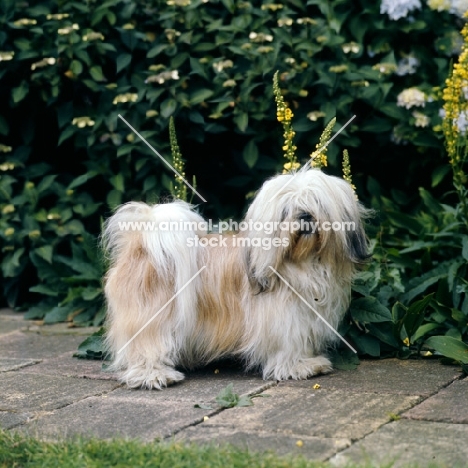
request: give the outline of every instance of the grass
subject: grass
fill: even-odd
[[[145,444],[134,440],[114,439],[116,440],[78,439],[47,442],[22,435],[0,430],[0,468],[29,467],[56,468],[97,468],[114,467],[137,468],[141,467],[176,468],[218,468],[243,468],[324,468],[327,464],[309,461],[300,456],[280,457],[271,453],[254,453],[227,445],[219,447],[212,445],[199,446],[192,444],[157,442]]]

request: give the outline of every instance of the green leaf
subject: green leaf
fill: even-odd
[[[77,131],[76,127],[70,125],[61,132],[57,145],[58,146],[60,146],[63,142],[69,138]]]
[[[403,321],[407,335],[411,338],[412,336],[420,326],[424,319],[424,313],[426,308],[431,301],[435,293],[433,293],[426,296],[422,299],[413,303],[409,306],[406,314]]]
[[[50,264],[52,263],[53,249],[54,248],[50,245],[45,245],[38,248],[34,249],[34,252],[40,257]]]
[[[72,310],[70,306],[66,306],[64,307],[56,307],[51,310],[52,311],[47,312],[44,318],[44,323],[47,324],[53,323],[62,322],[66,321]]]
[[[356,345],[360,350],[363,353],[373,357],[380,357],[380,344],[379,340],[371,336],[366,335],[355,336],[354,340]]]
[[[253,406],[253,402],[251,398],[247,395],[246,395],[239,397],[239,401],[238,401],[236,406],[241,407]]]
[[[210,410],[214,409],[210,406],[205,404],[195,404],[194,407],[195,408]]]
[[[175,111],[177,108],[177,101],[171,98],[169,98],[162,102],[160,112],[162,117],[167,119],[168,118],[172,115],[173,115]]]
[[[101,360],[107,358],[103,337],[105,332],[104,328],[102,328],[84,340],[78,347],[78,349],[74,356],[79,358],[88,359],[96,359]]]
[[[89,71],[92,78],[96,81],[101,82],[106,80],[103,73],[102,69],[100,66],[94,65],[96,66],[91,67]]]
[[[3,260],[1,264],[2,272],[5,277],[14,277],[19,274],[22,268],[21,260],[26,249],[22,247],[23,248],[16,249],[13,253],[9,253]]]
[[[214,93],[212,90],[206,89],[200,89],[191,94],[191,95],[189,99],[192,105],[199,104],[203,102],[204,102],[211,97]]]
[[[79,186],[82,185],[90,179],[96,176],[98,174],[94,171],[90,171],[77,177],[75,179],[73,182],[71,182],[67,189],[70,190],[74,189]]]
[[[45,284],[40,284],[29,288],[29,292],[34,292],[46,295],[55,297],[59,295],[59,292],[57,288],[53,289]]]
[[[468,364],[468,345],[461,341],[451,337],[447,336],[434,336],[427,339],[424,344],[428,347],[433,349],[444,356],[455,360],[460,362],[464,364]]]
[[[368,297],[360,298],[352,301],[350,308],[351,317],[358,322],[369,323],[377,323],[381,322],[392,321],[392,316],[388,308],[382,305],[376,298],[370,296]]]
[[[77,76],[82,73],[83,69],[83,67],[82,63],[78,60],[72,60],[72,62],[70,64],[70,69],[73,74]]]
[[[468,236],[466,235],[465,234],[462,238],[462,256],[464,260],[468,261]]]
[[[428,323],[421,325],[416,331],[411,338],[411,342],[414,343],[419,339],[423,337],[432,331],[440,327],[440,325],[436,323]]]
[[[360,363],[359,356],[348,348],[344,348],[331,353],[331,359],[334,369],[347,370],[355,370]]]
[[[9,131],[9,125],[7,121],[4,117],[0,115],[0,134],[4,135],[8,135]]]
[[[439,185],[448,173],[450,172],[451,168],[447,163],[446,165],[440,166],[435,169],[434,170],[432,174],[431,187],[433,188]]]
[[[124,178],[122,174],[120,173],[117,174],[110,178],[110,181],[113,187],[117,190],[121,192],[124,192],[125,188],[124,183]]]
[[[255,165],[259,157],[259,153],[258,148],[253,139],[251,139],[247,144],[244,149],[243,154],[243,158],[249,169],[252,169]]]
[[[448,275],[448,262],[444,262],[432,270],[419,277],[413,279],[409,282],[408,286],[410,289],[400,298],[404,302],[409,302],[413,299],[420,294],[424,293],[429,287]]]
[[[13,88],[12,93],[12,98],[14,103],[17,103],[21,101],[25,98],[28,93],[29,89],[29,84],[25,81],[23,81],[19,87]]]
[[[245,132],[247,128],[249,122],[249,118],[247,113],[243,112],[241,112],[234,116],[234,121],[241,132]]]
[[[132,55],[127,53],[123,53],[118,56],[116,62],[116,72],[118,73],[125,68],[130,64],[132,59]]]

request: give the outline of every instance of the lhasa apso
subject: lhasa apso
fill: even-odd
[[[362,223],[368,212],[358,201],[350,184],[339,178],[327,175],[315,168],[291,174],[279,175],[265,182],[247,212],[244,221],[248,228],[233,234],[207,234],[203,218],[187,203],[180,201],[152,206],[135,202],[122,205],[106,223],[103,238],[111,264],[105,280],[105,293],[108,307],[106,344],[113,359],[112,368],[129,387],[159,388],[182,380],[184,376],[176,367],[189,369],[226,356],[241,357],[247,369],[262,369],[264,379],[303,379],[332,370],[331,363],[322,353],[338,339],[335,332],[349,305],[352,278],[357,266],[368,258],[367,243]]]

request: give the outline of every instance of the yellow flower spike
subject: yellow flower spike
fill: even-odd
[[[179,200],[187,201],[187,187],[184,182],[183,178],[185,178],[184,163],[177,140],[174,121],[173,117],[171,117],[169,123],[170,146],[171,146],[172,159],[173,165],[182,177],[176,174],[173,193]]]
[[[356,188],[355,186],[352,182],[351,169],[349,158],[349,154],[347,149],[343,150],[343,160],[342,164],[343,172],[343,179],[347,181],[355,191]]]
[[[336,117],[329,122],[322,133],[320,137],[319,142],[316,146],[316,149],[310,156],[312,160],[311,165],[316,168],[320,169],[328,165],[326,152],[329,140],[330,140],[332,130],[336,122]]]
[[[293,138],[295,135],[291,121],[294,115],[291,109],[287,106],[281,93],[278,81],[278,71],[275,72],[273,79],[273,90],[277,108],[277,119],[283,126],[283,131],[284,143],[282,147],[284,154],[284,156],[288,162],[284,166],[283,173],[287,173],[300,167],[300,165],[297,160],[297,157],[295,152],[297,148],[293,143]]]
[[[463,28],[461,32],[464,40],[458,62],[454,64],[451,75],[445,80],[446,86],[442,92],[442,98],[444,102],[443,109],[445,114],[443,118],[442,127],[445,139],[445,144],[449,162],[452,168],[453,178],[453,183],[459,198],[465,224],[468,228],[468,212],[467,191],[466,187],[468,176],[465,171],[464,167],[468,161],[468,147],[467,143],[468,131],[468,22]]]

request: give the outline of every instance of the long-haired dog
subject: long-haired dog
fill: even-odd
[[[275,176],[263,184],[243,220],[251,227],[234,235],[207,234],[202,228],[205,220],[187,203],[179,201],[151,206],[135,202],[122,205],[106,223],[103,236],[110,258],[111,265],[105,280],[105,293],[108,307],[106,345],[113,358],[112,368],[129,387],[159,388],[182,380],[185,376],[174,367],[192,368],[226,356],[240,356],[248,369],[261,368],[265,379],[303,379],[332,370],[330,361],[322,355],[328,346],[337,341],[336,330],[349,304],[352,278],[357,266],[368,258],[367,243],[362,223],[368,212],[358,201],[350,184],[342,179],[327,175],[316,169]],[[156,229],[171,222],[191,228],[175,230]]]

